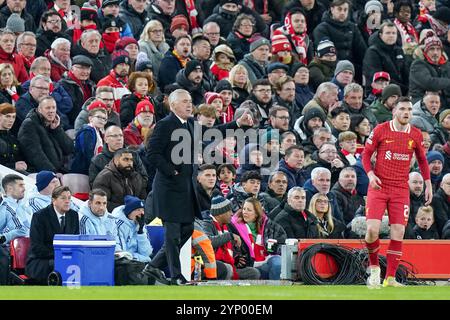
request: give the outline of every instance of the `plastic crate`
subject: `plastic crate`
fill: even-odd
[[[115,240],[113,236],[81,235],[55,235],[53,243],[55,256],[54,263],[54,270],[60,274],[63,286],[114,286],[114,262]]]

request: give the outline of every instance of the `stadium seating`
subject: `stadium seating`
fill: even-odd
[[[28,251],[30,246],[30,238],[26,237],[20,237],[15,239],[10,242],[10,248],[11,266],[10,277],[11,283],[16,284],[25,284],[28,278],[25,274],[25,269]]]
[[[65,174],[63,175],[61,180],[62,184],[69,187],[74,197],[75,197],[81,200],[87,200],[89,195],[90,188],[89,183],[89,177],[88,175],[69,173],[71,174]]]

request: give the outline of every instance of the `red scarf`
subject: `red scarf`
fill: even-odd
[[[228,123],[232,121],[233,121],[234,115],[234,110],[232,106],[230,104],[227,108],[226,112],[222,112],[220,116],[223,124]]]
[[[30,58],[25,57],[22,53],[18,53],[22,58],[24,62],[24,64],[27,70],[29,70],[31,66],[32,63],[34,62],[35,58],[34,56]]]
[[[254,239],[253,234],[249,226],[246,223],[246,226],[248,230],[248,234],[252,247],[254,253],[254,257],[256,262],[264,261],[267,254],[265,247],[263,243],[263,236],[258,229],[258,234],[257,238],[261,238],[261,243],[256,243],[256,240]]]
[[[447,60],[444,55],[445,54],[441,54],[441,56],[438,62],[438,63],[433,62],[425,52],[423,52],[424,56],[429,63],[433,65],[442,65],[446,63],[447,61]]]
[[[120,39],[120,32],[112,32],[108,33],[103,33],[102,35],[103,41],[105,45],[108,52],[111,53],[114,51],[116,41],[119,39]]]
[[[140,94],[136,92],[132,93],[140,100],[138,101],[141,101],[145,99],[146,100],[150,101],[149,97],[145,95]]]
[[[12,87],[11,88],[11,89],[6,88],[7,93],[11,96],[13,103],[14,106],[17,101],[18,101],[20,97],[17,92],[17,88],[14,86]]]
[[[401,23],[397,18],[393,21],[399,31],[401,35],[402,40],[402,44],[414,42],[419,44],[419,37],[417,32],[413,26],[409,21],[405,24]]]
[[[194,0],[184,0],[185,4],[188,15],[190,21],[191,29],[191,33],[193,34],[197,32],[197,31],[201,31],[201,29],[197,21],[197,19],[198,11],[196,10]]]
[[[222,261],[226,263],[231,265],[233,268],[233,278],[231,279],[235,280],[239,279],[239,277],[236,271],[236,268],[234,264],[233,250],[231,241],[228,241],[227,243],[218,248],[215,254],[216,260]],[[215,216],[211,216],[214,225],[219,235],[221,235],[229,232],[226,224],[220,225],[218,221],[213,217]]]
[[[219,188],[224,197],[226,198],[230,191],[232,186],[234,185],[234,183],[233,181],[231,186],[229,186],[225,183],[219,180]]]
[[[114,70],[111,70],[109,74],[112,78],[116,79],[124,88],[127,88],[128,77],[122,78],[118,77]]]
[[[305,40],[307,37],[307,26],[303,34],[297,34],[294,29],[292,25],[291,18],[291,13],[288,13],[285,18],[284,22],[284,26],[278,29],[285,35],[289,35],[292,42],[301,62],[308,65],[307,56],[307,45]],[[276,32],[273,33],[276,34]]]
[[[71,71],[68,72],[68,77],[74,81],[75,81],[78,86],[82,89],[83,93],[83,103],[91,97],[92,95],[91,89],[87,86],[85,82],[78,79],[75,76]]]

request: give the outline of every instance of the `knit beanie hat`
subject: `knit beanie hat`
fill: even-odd
[[[117,18],[112,15],[108,15],[104,17],[101,29],[102,33],[104,33],[106,29],[107,29],[111,27],[117,27],[121,32],[122,26],[123,28],[123,23],[121,19],[117,17]]]
[[[390,84],[384,88],[381,95],[381,102],[383,103],[390,97],[396,95],[400,97],[402,95],[401,90],[401,89],[398,85],[394,84]]]
[[[379,1],[375,0],[371,0],[366,3],[364,9],[365,13],[368,15],[374,11],[377,12],[383,12],[383,6]]]
[[[96,109],[103,109],[108,110],[108,108],[105,103],[101,102],[103,101],[95,100],[87,107],[87,111],[90,111]]]
[[[206,92],[204,96],[205,97],[205,101],[207,104],[211,104],[217,98],[222,100],[223,101],[222,97],[217,93],[215,92]]]
[[[97,15],[97,9],[96,7],[88,6],[87,7],[86,2],[80,10],[80,21],[87,20],[97,21],[98,16]]]
[[[442,123],[447,116],[450,115],[450,109],[445,109],[447,110],[444,110],[440,113],[439,118],[439,123]]]
[[[147,69],[149,69],[153,70],[153,66],[146,53],[144,52],[139,52],[137,56],[135,70],[138,71],[143,71]]]
[[[444,158],[442,154],[440,152],[436,151],[429,151],[427,154],[427,160],[428,164],[436,160],[442,161],[440,162],[444,163]]]
[[[114,51],[112,61],[112,68],[114,69],[118,64],[125,63],[129,65],[131,65],[131,63],[128,52],[124,50],[117,50],[119,51]]]
[[[115,50],[125,50],[125,47],[130,44],[134,44],[133,43],[139,46],[137,40],[132,37],[122,37],[121,39],[116,42],[115,46]]]
[[[126,216],[127,216],[135,210],[140,208],[144,208],[144,202],[138,198],[134,196],[128,195],[127,194],[124,198],[124,200],[125,206],[123,210]]]
[[[213,216],[221,215],[222,214],[232,210],[231,205],[231,201],[227,199],[226,199],[222,196],[216,196],[212,198],[211,203],[210,214]]]
[[[336,54],[336,50],[335,46],[333,42],[327,38],[323,38],[319,43],[317,47],[317,55],[319,58],[322,57],[327,54],[331,53]]]
[[[36,185],[38,192],[39,192],[47,187],[52,180],[57,177],[55,173],[50,171],[41,171],[37,174],[36,179]]]
[[[423,45],[425,40],[430,37],[435,36],[437,35],[433,29],[423,29],[420,33],[419,40],[419,44]]]
[[[304,116],[304,120],[305,126],[308,122],[308,121],[316,117],[320,118],[323,121],[321,122],[325,122],[326,120],[326,116],[322,110],[316,107],[313,107],[306,111],[306,112]]]
[[[6,25],[6,29],[8,29],[15,33],[21,32],[25,32],[25,21],[21,18],[19,14],[15,13],[12,13],[7,20]]]
[[[185,69],[185,74],[186,78],[188,77],[190,73],[197,69],[201,69],[203,72],[203,68],[201,63],[197,60],[191,60],[187,62]]]
[[[349,60],[341,60],[337,63],[336,68],[334,74],[334,76],[336,76],[340,73],[344,71],[349,71],[353,72],[354,75],[355,71],[354,66]]]
[[[172,20],[170,27],[170,31],[171,33],[175,30],[182,27],[186,30],[189,31],[189,24],[187,19],[184,15],[180,14],[173,17]]]
[[[250,45],[250,52],[252,52],[262,46],[265,45],[269,46],[269,50],[270,50],[271,44],[269,40],[263,37],[259,37],[257,40],[253,41]]]
[[[144,99],[137,104],[135,112],[135,116],[138,116],[140,113],[145,112],[150,112],[154,114],[155,113],[153,104],[148,100],[146,99]]]
[[[288,39],[285,35],[281,34],[277,35],[274,35],[271,40],[272,42],[272,53],[275,54],[282,51],[292,51],[292,47]]]
[[[214,90],[215,92],[219,93],[225,90],[231,91],[233,90],[232,87],[231,83],[228,80],[224,79],[223,79],[218,82],[217,82],[216,86]]]
[[[440,39],[436,36],[432,36],[425,39],[424,44],[424,50],[425,54],[432,46],[437,46],[441,48],[442,48],[442,43]]]

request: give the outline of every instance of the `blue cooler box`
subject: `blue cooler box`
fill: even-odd
[[[54,268],[61,276],[63,286],[114,286],[114,254],[116,242],[113,236],[81,235],[57,235],[54,236],[53,244],[54,246]]]

